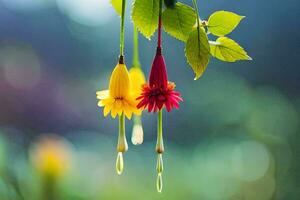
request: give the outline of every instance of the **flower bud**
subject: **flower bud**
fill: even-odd
[[[130,91],[130,80],[128,71],[125,64],[117,64],[113,71],[111,75],[109,87],[109,92],[112,97],[117,98],[122,98],[127,97]]]

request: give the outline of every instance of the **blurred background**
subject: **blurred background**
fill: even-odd
[[[253,200],[295,200],[300,198],[300,146],[300,129],[299,125],[300,103],[300,44],[299,1],[224,0],[198,1],[201,17],[205,19],[216,10],[228,10],[247,16],[230,36],[245,48],[254,61],[248,62],[225,63],[212,59],[203,77],[194,82],[194,74],[184,58],[184,44],[164,34],[164,51],[170,79],[175,82],[184,99],[179,110],[164,114],[165,163],[163,194],[157,194],[155,186],[156,175],[155,166],[156,116],[144,112],[143,119],[145,137],[143,146],[134,146],[129,143],[129,151],[125,154],[125,170],[122,176],[116,175],[115,166],[118,121],[102,116],[102,109],[98,108],[95,92],[107,88],[110,73],[117,62],[119,47],[119,18],[107,0],[0,0],[0,200],[36,199],[75,200],[118,199],[156,199]],[[140,56],[143,69],[147,75],[154,55],[156,36],[150,41],[140,36]],[[132,25],[127,7],[125,51],[127,66],[131,66],[132,48]],[[128,120],[127,127],[127,137],[129,142],[132,125]],[[192,1],[181,1],[190,5]]]

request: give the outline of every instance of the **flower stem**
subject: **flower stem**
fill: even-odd
[[[124,56],[124,28],[125,16],[126,4],[126,0],[122,0],[122,6],[121,21],[120,37],[120,56]]]
[[[157,179],[156,184],[157,190],[160,194],[162,191],[162,178],[163,166],[163,162],[162,155],[164,151],[163,139],[162,120],[162,109],[158,111],[158,118],[157,135],[156,151],[158,154],[156,167],[157,175]]]
[[[52,200],[57,198],[56,191],[56,181],[55,177],[46,175],[46,176],[43,177],[43,191],[42,195],[43,195],[42,199],[47,200]]]
[[[195,14],[197,15],[197,28],[201,27],[200,26],[200,19],[199,12],[197,4],[197,0],[191,0],[193,1],[193,5],[195,10]]]
[[[133,36],[133,62],[132,60],[133,67],[137,67],[140,68],[139,55],[138,39],[138,31],[136,27],[134,25]]]
[[[120,117],[119,115],[119,134],[118,139],[117,150],[118,154],[116,162],[116,170],[119,175],[122,174],[124,166],[123,155],[124,152],[127,151],[128,147],[127,140],[126,141],[125,126],[125,116],[123,112]]]
[[[124,152],[128,150],[128,146],[126,138],[125,127],[125,116],[123,112],[119,117],[119,133],[118,140],[117,151],[120,152]]]
[[[162,13],[162,0],[159,0],[159,14],[158,29],[158,40],[157,45],[160,49],[161,45],[161,34],[162,20],[161,21]]]
[[[193,1],[193,5],[195,10],[195,13],[197,17],[197,25],[198,41],[198,54],[200,57],[200,19],[199,12],[197,4],[197,0],[191,0]]]
[[[159,110],[158,113],[158,119],[157,134],[156,152],[160,154],[162,154],[164,151],[163,137],[162,133],[163,135],[162,124],[162,110]]]

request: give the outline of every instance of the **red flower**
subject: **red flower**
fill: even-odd
[[[165,63],[163,55],[161,53],[161,49],[159,46],[157,49],[156,55],[153,62],[149,79],[149,84],[144,84],[142,88],[142,94],[136,99],[141,101],[139,103],[137,106],[139,108],[148,108],[148,112],[155,112],[162,109],[164,105],[169,113],[174,107],[178,109],[179,107],[179,101],[183,101],[180,93],[174,90],[175,84],[171,82],[168,82],[167,72]]]

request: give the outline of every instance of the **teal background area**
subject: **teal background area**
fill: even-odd
[[[163,194],[156,193],[156,155],[155,151],[156,133],[156,115],[143,112],[144,144],[140,146],[133,146],[130,141],[132,123],[127,121],[126,126],[129,151],[124,155],[125,167],[123,176],[116,175],[115,167],[118,121],[102,116],[102,109],[98,107],[95,92],[107,88],[110,74],[117,62],[119,50],[119,17],[106,0],[0,0],[0,200],[17,199],[48,199],[41,196],[43,183],[31,161],[33,146],[41,135],[58,135],[70,157],[69,163],[70,167],[56,182],[56,199],[70,200],[121,199],[149,199],[238,200],[298,200],[300,195],[299,125],[300,103],[300,64],[299,1],[295,0],[282,1],[278,0],[263,1],[257,0],[224,0],[198,1],[200,16],[205,19],[216,10],[227,10],[246,16],[238,27],[229,36],[245,48],[253,60],[227,63],[212,59],[203,76],[197,81],[193,81],[194,75],[184,56],[184,44],[165,33],[163,35],[163,48],[170,80],[175,82],[177,90],[181,92],[184,99],[179,110],[163,113],[165,152],[164,156]],[[150,41],[140,36],[140,61],[145,74],[149,73],[156,46],[156,34]],[[125,59],[127,67],[131,67],[133,26],[130,20],[130,0],[128,2],[125,37]],[[191,5],[192,1],[180,1]]]

